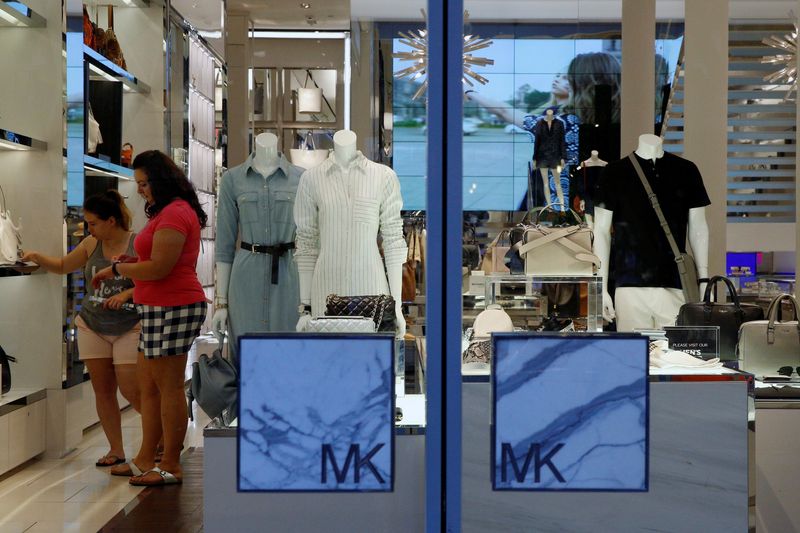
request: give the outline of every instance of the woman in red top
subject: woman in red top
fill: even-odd
[[[145,211],[149,221],[133,242],[139,260],[127,262],[128,258],[120,257],[110,267],[99,271],[91,281],[97,286],[101,280],[117,275],[133,279],[135,284],[133,297],[138,309],[142,326],[137,367],[141,394],[142,442],[139,452],[133,461],[112,470],[112,474],[132,476],[129,482],[134,485],[159,485],[181,483],[182,477],[179,455],[187,427],[184,381],[187,354],[203,323],[207,307],[204,293],[195,271],[200,245],[200,231],[207,221],[192,184],[170,158],[160,151],[153,150],[139,154],[132,163],[139,193],[146,201]],[[163,430],[164,452],[159,468],[155,463],[156,448]]]

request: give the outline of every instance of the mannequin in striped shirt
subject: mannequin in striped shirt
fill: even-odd
[[[397,337],[402,338],[405,333],[405,323],[401,310],[402,264],[407,259],[407,246],[402,234],[402,202],[398,178],[391,168],[368,160],[356,147],[356,134],[348,130],[341,130],[334,135],[334,151],[324,163],[305,172],[301,177],[293,214],[297,228],[295,257],[299,275],[301,308],[305,308],[297,327],[301,332],[310,317],[324,315],[326,298],[330,293],[346,296],[391,294],[395,300],[397,321]],[[383,260],[378,245],[378,232],[382,238]]]

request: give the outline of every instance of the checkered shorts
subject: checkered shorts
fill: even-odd
[[[141,323],[141,330],[138,347],[139,351],[143,351],[146,358],[157,358],[188,353],[205,319],[207,308],[207,302],[203,301],[192,304],[179,306],[159,306],[141,305],[137,306]]]

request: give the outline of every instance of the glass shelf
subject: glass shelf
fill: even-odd
[[[38,150],[43,151],[47,149],[47,143],[9,130],[0,128],[0,150],[14,150],[23,151]]]
[[[25,263],[19,262],[13,265],[0,265],[0,277],[8,277],[28,275],[37,271],[44,272],[34,263]]]
[[[26,27],[30,28],[46,26],[46,20],[21,2],[6,0],[0,0],[0,27]]]
[[[84,155],[84,167],[86,172],[86,176],[96,175],[116,178],[129,181],[133,181],[133,170],[129,168],[114,164],[89,155]]]
[[[145,83],[129,72],[123,69],[105,57],[86,45],[83,45],[84,60],[89,64],[90,70],[94,73],[109,81],[119,82],[123,83],[125,87],[131,91],[143,94],[150,94],[150,87]]]

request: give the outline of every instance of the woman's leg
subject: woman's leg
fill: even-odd
[[[142,424],[142,441],[140,449],[134,461],[138,468],[143,471],[147,471],[155,466],[155,457],[156,447],[161,435],[161,401],[158,388],[154,378],[150,363],[154,360],[146,359],[141,351],[138,356],[137,372],[140,396],[140,408]]]
[[[116,458],[125,458],[125,454],[122,439],[120,408],[117,399],[117,382],[111,358],[84,359],[89,372],[96,399],[96,409],[102,427],[109,442],[110,448],[106,461],[101,460],[101,463],[114,464],[115,459],[109,456],[116,456]]]
[[[551,200],[551,195],[549,177],[549,168],[545,167],[540,167],[539,170],[543,185],[544,206],[550,204]]]
[[[142,366],[152,378],[160,395],[160,419],[164,440],[164,453],[159,467],[175,475],[180,480],[182,476],[182,470],[180,464],[180,450],[186,434],[188,421],[184,383],[187,354],[168,356],[152,359],[144,359]],[[153,454],[158,438],[152,441],[152,452],[147,455],[137,456],[136,462],[138,466],[152,468]],[[141,478],[145,482],[157,482],[161,477],[157,474],[150,474]],[[143,428],[145,414],[148,410],[143,395]]]
[[[112,347],[115,372],[118,386],[122,396],[128,400],[133,408],[140,413],[140,397],[137,371],[138,353],[138,342],[141,329],[138,325],[129,331],[115,339]]]
[[[114,369],[117,383],[122,396],[128,400],[135,411],[141,412],[139,387],[136,364],[115,364]]]

